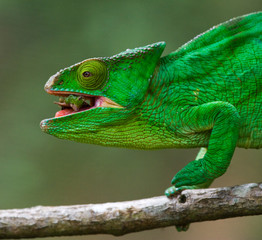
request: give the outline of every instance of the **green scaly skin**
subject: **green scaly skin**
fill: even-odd
[[[62,70],[50,78],[45,87],[46,91],[51,94],[65,97],[65,104],[76,104],[80,111],[73,111],[68,108],[70,114],[41,121],[41,127],[43,131],[59,138],[107,146],[143,149],[176,148],[192,148],[201,147],[201,151],[195,160],[191,162],[175,175],[172,181],[173,186],[166,190],[166,195],[171,196],[181,190],[208,187],[214,179],[224,174],[229,165],[236,146],[244,148],[262,148],[262,143],[262,13],[259,12],[235,18],[212,28],[168,55],[160,58],[166,44],[162,42],[126,51],[111,57],[91,58]],[[92,102],[91,107],[81,109],[84,98]]]

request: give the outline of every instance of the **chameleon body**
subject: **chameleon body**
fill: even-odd
[[[62,110],[56,113],[56,117],[43,120],[41,124],[42,131],[57,137],[87,143],[107,146],[146,149],[173,148],[191,148],[202,147],[196,159],[187,165],[175,175],[172,181],[172,186],[165,191],[166,195],[170,196],[183,189],[190,189],[208,187],[214,179],[225,173],[229,165],[236,146],[243,148],[262,148],[262,13],[258,12],[238,17],[216,26],[198,36],[167,56],[160,57],[165,47],[165,42],[160,42],[143,47],[127,50],[111,57],[91,58],[61,70],[49,79],[45,86],[45,90],[50,94],[62,97],[58,104],[62,106]]]

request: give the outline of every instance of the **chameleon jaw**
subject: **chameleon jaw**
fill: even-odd
[[[88,111],[92,109],[100,107],[107,108],[122,108],[124,107],[118,104],[106,97],[101,96],[97,96],[72,92],[52,91],[49,90],[48,93],[59,97],[59,102],[53,102],[56,104],[60,106],[61,106],[61,110],[57,112],[56,111],[55,118],[62,117],[64,117],[70,115],[80,113],[78,112]]]

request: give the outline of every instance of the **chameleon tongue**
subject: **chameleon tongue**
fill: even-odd
[[[74,112],[76,112],[72,109],[68,108],[61,110],[57,112],[56,111],[55,117],[60,117],[68,115]]]

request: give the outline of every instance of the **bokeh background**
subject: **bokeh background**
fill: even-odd
[[[1,130],[0,147],[0,209],[28,207],[38,205],[60,205],[98,203],[139,199],[161,195],[169,185],[173,175],[195,157],[198,149],[188,150],[175,149],[151,151],[131,150],[88,145],[58,139],[40,132],[39,123],[44,118],[52,117],[59,108],[51,102],[57,99],[44,93],[43,87],[48,78],[59,70],[89,57],[110,56],[126,49],[145,45],[163,40],[168,43],[164,54],[171,52],[200,33],[217,24],[236,16],[260,10],[262,6],[261,0],[199,0],[131,0],[126,1],[116,0],[100,0],[96,1],[86,0],[0,0],[0,80],[1,88],[0,101],[1,107],[0,126]],[[186,240],[191,239],[236,240],[260,240],[262,236],[262,216],[255,216],[192,224],[187,233],[179,233],[172,227],[130,234],[116,238],[120,240],[144,240],[175,239]],[[215,181],[214,187],[234,185],[261,181],[262,157],[262,150],[251,150],[237,149],[229,169],[224,176]],[[102,235],[95,236],[69,237],[58,238],[62,240],[67,239],[111,240],[117,237]]]

